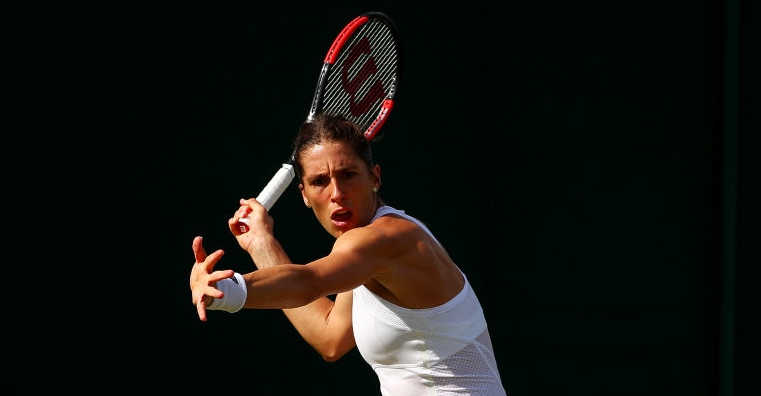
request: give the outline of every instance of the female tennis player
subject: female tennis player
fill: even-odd
[[[232,270],[213,270],[225,252],[218,250],[207,256],[200,236],[192,240],[195,261],[190,274],[190,287],[200,320],[207,321],[207,310],[238,311],[242,308],[261,309],[281,309],[302,337],[328,362],[336,361],[356,346],[362,356],[377,374],[382,396],[454,395],[493,396],[505,395],[482,307],[466,276],[452,260],[442,245],[422,222],[384,203],[378,193],[381,183],[381,167],[373,162],[370,145],[356,126],[342,117],[321,115],[302,125],[295,141],[295,167],[304,204],[313,211],[318,221],[336,239],[330,254],[308,263],[294,264],[274,235],[274,220],[256,199],[240,200],[240,207],[227,224],[241,247],[249,253],[258,270],[245,274],[236,273]],[[250,230],[242,232],[237,222],[247,216]]]

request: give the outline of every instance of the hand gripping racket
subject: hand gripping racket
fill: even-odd
[[[310,122],[318,112],[340,115],[357,124],[364,133],[365,138],[371,142],[381,137],[378,133],[392,110],[398,85],[401,62],[401,48],[396,27],[389,17],[379,12],[367,12],[353,19],[335,38],[324,59],[311,106],[306,121]],[[255,199],[269,211],[295,177],[293,166],[295,159],[295,151]],[[248,219],[243,217],[238,224],[242,233],[248,231]]]

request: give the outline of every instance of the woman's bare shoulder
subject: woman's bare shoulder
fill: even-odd
[[[336,241],[334,248],[343,249],[361,250],[368,249],[374,251],[380,249],[381,251],[392,255],[400,253],[400,251],[409,248],[410,244],[414,245],[426,233],[413,222],[395,215],[387,215],[377,219],[366,226],[353,229],[341,235]]]

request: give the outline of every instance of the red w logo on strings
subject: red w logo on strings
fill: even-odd
[[[349,109],[352,115],[356,116],[360,116],[367,112],[375,102],[384,97],[384,90],[380,79],[375,76],[378,70],[377,66],[374,59],[371,55],[371,49],[369,39],[365,36],[351,49],[343,66],[341,72],[341,80],[343,88],[350,96],[349,105]],[[366,60],[352,80],[349,77],[349,70],[362,55],[366,55]],[[363,98],[357,98],[358,92],[367,80],[376,77],[376,79],[367,93]]]

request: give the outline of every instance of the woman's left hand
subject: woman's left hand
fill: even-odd
[[[225,294],[215,288],[216,281],[232,277],[235,274],[233,270],[212,271],[214,267],[224,254],[223,250],[218,250],[207,256],[202,243],[202,237],[198,236],[194,238],[192,246],[195,258],[195,262],[192,268],[190,276],[190,286],[192,293],[192,303],[196,305],[199,318],[202,321],[206,321],[206,307],[212,302],[214,298],[222,298]]]

